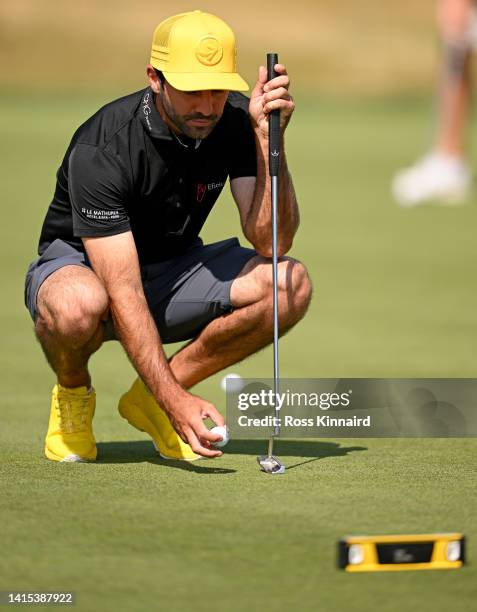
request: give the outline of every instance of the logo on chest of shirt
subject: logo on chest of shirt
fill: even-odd
[[[224,185],[224,182],[213,182],[205,184],[206,183],[198,183],[196,186],[196,199],[199,203],[203,201],[205,195],[208,191],[212,191],[217,189],[221,189]]]

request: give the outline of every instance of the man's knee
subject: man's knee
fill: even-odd
[[[285,304],[285,315],[292,319],[296,322],[304,315],[311,299],[312,291],[312,285],[306,267],[298,260],[286,256],[278,259],[278,289],[280,306]],[[272,297],[273,280],[272,263],[270,259],[257,255],[248,262],[237,279],[233,283],[231,293],[232,303],[238,307],[245,306],[252,303],[264,302],[264,307],[269,308],[268,304]]]
[[[102,319],[106,318],[109,307],[109,299],[105,289],[95,274],[86,268],[75,266],[68,266],[57,271],[47,278],[39,290],[37,300],[38,316],[36,329],[38,333],[46,329],[49,333],[63,337],[80,340],[93,334]]]
[[[306,267],[303,263],[295,259],[288,257],[279,259],[278,275],[279,303],[284,303],[289,317],[293,322],[300,320],[306,312],[310,303],[312,294],[312,283]]]
[[[303,263],[290,257],[286,256],[278,259],[278,271],[277,282],[280,305],[284,304],[291,316],[301,318],[304,314],[310,302],[312,293],[312,284],[307,269]],[[273,273],[271,260],[258,256],[249,263],[250,278],[247,284],[252,290],[258,287],[257,300],[267,300],[272,297],[273,279]]]

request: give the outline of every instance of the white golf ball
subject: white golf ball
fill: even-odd
[[[233,373],[229,373],[222,378],[221,383],[221,387],[223,391],[231,393],[238,393],[242,389],[244,384],[241,376],[237,374]]]
[[[229,439],[229,435],[228,428],[225,426],[216,426],[211,429],[211,433],[218,434],[222,436],[222,440],[213,443],[214,446],[218,448],[222,448],[223,447],[228,443]]]

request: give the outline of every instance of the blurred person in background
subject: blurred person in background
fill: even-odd
[[[440,204],[459,204],[464,202],[470,190],[472,179],[472,174],[466,157],[465,146],[465,136],[468,120],[471,92],[470,55],[477,49],[477,2],[473,0],[439,0],[437,7],[437,22],[442,44],[442,62],[440,82],[437,94],[437,122],[433,148],[413,165],[398,172],[393,179],[392,188],[394,197],[400,205],[409,207],[427,203],[432,201]]]

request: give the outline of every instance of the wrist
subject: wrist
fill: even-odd
[[[269,146],[268,145],[268,133],[263,131],[258,125],[253,127],[254,136],[255,136],[256,143],[258,143],[262,149],[264,149]]]
[[[178,404],[184,402],[189,393],[177,383],[173,385],[169,385],[166,389],[162,384],[160,390],[155,395],[158,402],[167,414],[173,415]]]
[[[264,132],[259,126],[253,128],[253,130],[256,142],[260,145],[261,148],[268,151],[268,144],[269,140],[268,135],[268,131]],[[283,128],[280,131],[280,147],[283,151],[285,142],[284,141],[284,137],[285,133]]]

